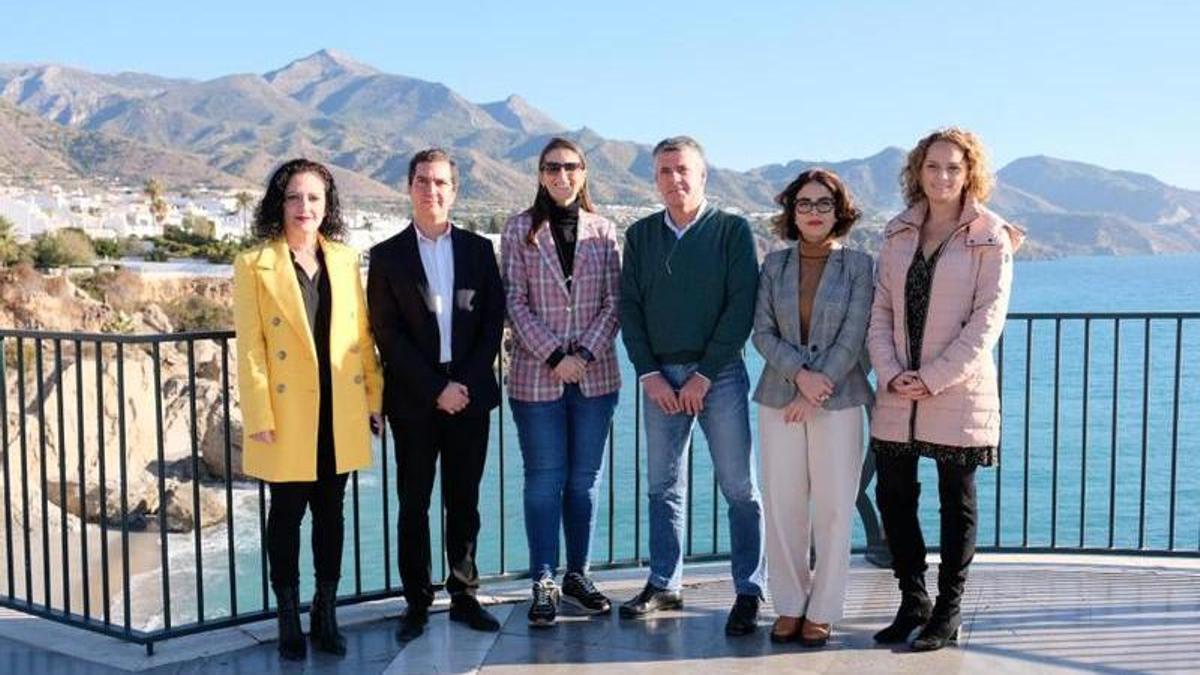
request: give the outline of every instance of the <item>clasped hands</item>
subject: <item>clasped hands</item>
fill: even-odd
[[[665,414],[672,415],[682,412],[691,415],[698,415],[704,409],[704,399],[711,386],[711,382],[705,377],[697,373],[692,374],[682,388],[677,392],[661,373],[655,373],[644,378],[642,384],[646,396],[658,406]]]
[[[888,390],[907,400],[916,401],[927,399],[932,395],[928,388],[920,377],[917,371],[907,370],[894,377],[888,384]]]
[[[800,369],[792,380],[797,389],[797,393],[793,399],[783,410],[785,423],[792,424],[802,423],[824,404],[833,393],[834,387],[830,378],[824,374],[816,371]]]
[[[580,382],[584,377],[588,363],[585,359],[574,354],[570,354],[563,357],[559,362],[552,370],[552,376],[561,383],[572,384]]]

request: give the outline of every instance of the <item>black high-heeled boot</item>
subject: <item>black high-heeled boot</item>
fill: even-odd
[[[277,607],[278,636],[278,651],[281,658],[296,661],[305,659],[307,651],[300,621],[298,597],[298,588],[294,586],[275,588]]]
[[[346,641],[339,631],[336,616],[337,581],[317,581],[316,591],[310,610],[310,637],[316,650],[341,656],[346,654]]]
[[[923,626],[929,621],[932,611],[932,604],[924,588],[903,591],[900,606],[891,624],[874,634],[874,641],[880,644],[899,644],[907,641],[909,636],[914,630]]]
[[[912,650],[918,652],[932,651],[944,648],[947,644],[956,643],[961,625],[961,615],[958,598],[944,600],[940,593],[929,620],[911,646]]]

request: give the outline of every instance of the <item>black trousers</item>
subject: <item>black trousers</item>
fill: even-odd
[[[398,551],[401,577],[408,606],[428,607],[435,597],[431,576],[431,545],[429,513],[432,490],[440,454],[442,499],[445,510],[445,548],[449,572],[444,586],[451,595],[474,594],[478,588],[477,543],[480,521],[478,508],[479,490],[487,453],[490,417],[487,413],[449,415],[439,411],[426,416],[390,419],[395,439],[399,500]]]
[[[274,588],[299,586],[300,526],[306,510],[312,509],[311,543],[315,575],[318,581],[336,582],[340,577],[344,535],[343,501],[348,474],[337,474],[330,404],[321,406],[318,431],[317,466],[317,481],[269,482],[271,500],[268,512],[266,536],[271,582]],[[332,399],[323,393],[323,403]]]
[[[918,505],[921,486],[917,478],[917,457],[897,457],[877,452],[876,461],[877,475],[876,498],[885,532],[893,559],[893,570],[902,592],[925,594],[926,546],[918,518]],[[938,591],[941,602],[957,607],[963,591],[969,566],[975,554],[977,527],[977,504],[975,478],[976,466],[961,466],[946,462],[937,462],[938,490],[940,502],[940,550],[941,560],[938,577]]]

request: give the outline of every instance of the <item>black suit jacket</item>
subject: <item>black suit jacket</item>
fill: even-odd
[[[448,376],[440,367],[440,336],[436,318],[428,302],[428,284],[417,246],[415,224],[373,247],[370,252],[367,292],[370,322],[384,367],[384,408],[389,416],[404,418],[428,415],[436,411],[436,400],[451,379],[469,387],[470,404],[462,413],[485,413],[500,404],[500,392],[494,367],[501,343],[505,310],[504,294],[493,247],[488,239],[455,226],[451,231],[454,265],[454,284],[451,337],[452,358]]]

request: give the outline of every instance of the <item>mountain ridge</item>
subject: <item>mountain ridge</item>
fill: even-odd
[[[423,147],[441,144],[460,161],[462,198],[506,208],[525,206],[536,188],[536,156],[549,137],[560,134],[579,142],[589,157],[589,184],[598,202],[634,205],[656,204],[649,143],[605,138],[586,126],[571,130],[515,92],[500,101],[474,103],[442,83],[385,72],[335,49],[323,49],[260,74],[242,72],[202,81],[129,72],[107,75],[55,64],[0,64],[0,111],[10,123],[0,127],[0,146],[9,150],[0,167],[13,176],[63,173],[84,179],[95,170],[129,178],[135,170],[164,170],[172,183],[209,182],[259,185],[277,162],[298,154],[335,165],[347,196],[389,200],[402,198],[410,154]],[[999,167],[992,208],[1030,229],[1031,238],[1060,252],[1156,252],[1200,249],[1200,192],[1175,187],[1147,175],[1036,154]],[[711,166],[708,191],[714,202],[752,212],[774,211],[773,196],[801,170],[820,165],[840,173],[872,219],[877,221],[904,208],[897,179],[907,153],[891,145],[867,157],[817,162],[797,158],[740,171]],[[65,136],[24,119],[16,124],[14,110],[57,126]],[[114,153],[110,162],[97,154]]]

